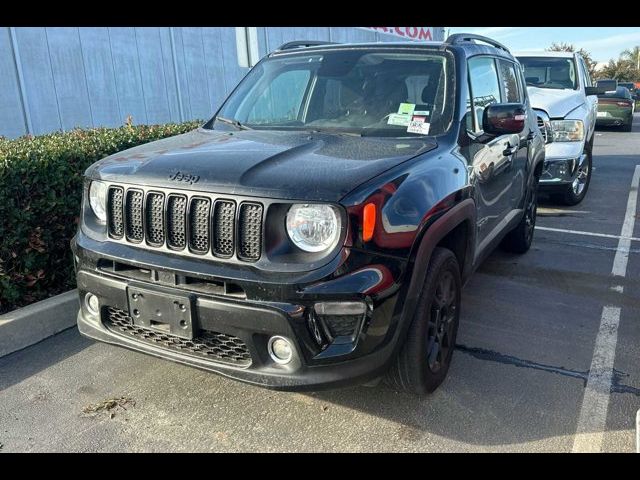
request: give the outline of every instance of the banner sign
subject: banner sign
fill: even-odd
[[[359,27],[368,30],[388,34],[413,40],[424,41],[434,41],[433,27],[420,27],[410,26],[408,27]]]

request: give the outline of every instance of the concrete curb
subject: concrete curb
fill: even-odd
[[[75,325],[79,304],[77,289],[67,292],[13,311],[0,316],[0,357],[32,345],[40,341]]]

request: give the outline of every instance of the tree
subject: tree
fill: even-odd
[[[578,49],[572,44],[561,42],[563,43],[559,43],[553,42],[550,47],[545,50],[550,51],[555,51],[576,52],[580,54],[583,58],[587,67],[590,76],[593,78],[596,76],[596,67],[597,63],[592,58],[590,53],[582,48]]]
[[[627,60],[631,62],[635,65],[636,70],[640,71],[640,46],[636,46],[632,48],[624,50],[620,55],[621,58]]]
[[[638,81],[638,71],[635,67],[636,65],[632,62],[622,58],[617,60],[611,59],[608,64],[599,71],[597,78],[600,79],[615,79],[619,81]]]

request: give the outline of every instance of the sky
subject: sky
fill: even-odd
[[[638,27],[448,27],[449,34],[458,33],[474,33],[487,36],[507,46],[512,52],[525,51],[542,51],[549,47],[553,42],[562,42],[574,44],[578,49],[583,48],[591,53],[593,60],[601,64],[606,64],[612,58],[617,59],[620,53],[624,50],[640,44],[640,26]],[[447,34],[445,29],[445,39]]]

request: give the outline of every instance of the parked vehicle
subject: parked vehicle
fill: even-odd
[[[420,394],[433,391],[445,378],[453,353],[460,315],[461,287],[478,265],[499,243],[512,252],[525,253],[531,245],[536,220],[537,186],[544,159],[544,141],[531,108],[520,66],[504,46],[478,35],[453,35],[445,43],[323,44],[316,42],[289,42],[260,61],[229,96],[211,120],[193,132],[143,145],[105,158],[88,169],[79,231],[72,242],[81,307],[78,317],[79,330],[85,336],[201,368],[253,384],[278,389],[317,389],[372,381],[386,374],[392,386]]]
[[[624,132],[632,132],[633,116],[635,109],[635,102],[631,96],[630,90],[623,86],[618,86],[615,91],[609,91],[598,95],[598,107],[596,124],[604,126],[620,126]]]
[[[614,79],[601,79],[596,82],[596,86],[602,91],[600,93],[607,91],[614,91],[617,89],[618,85],[618,81]]]
[[[619,82],[618,85],[619,86],[627,88],[629,91],[633,100],[638,100],[638,91],[634,82]]]
[[[583,200],[588,190],[592,171],[592,155],[597,107],[597,88],[592,85],[588,70],[581,55],[571,52],[535,52],[516,55],[523,68],[529,94],[534,109],[538,117],[538,123],[545,133],[547,143],[544,169],[540,181],[540,191],[548,193],[561,202],[568,205],[575,205]]]

